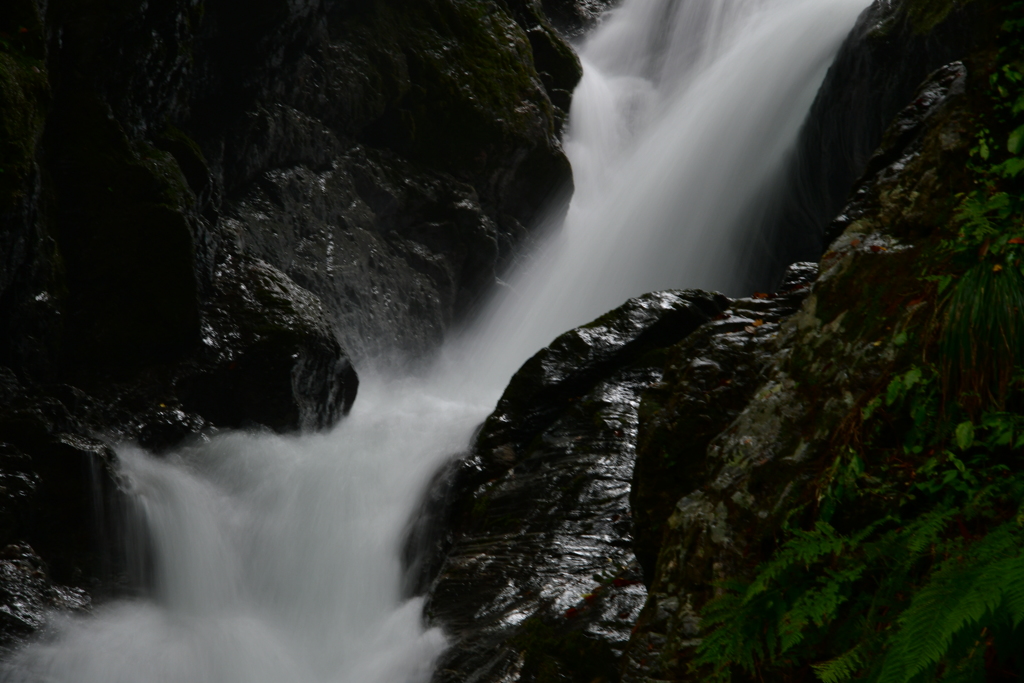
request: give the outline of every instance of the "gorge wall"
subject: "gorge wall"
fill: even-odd
[[[572,175],[559,141],[581,67],[565,38],[581,35],[609,3],[553,0],[168,0],[164,2],[15,0],[15,11],[0,18],[0,400],[0,633],[6,641],[34,632],[49,608],[80,609],[102,594],[129,590],[111,539],[123,517],[110,442],[129,438],[157,452],[217,427],[311,431],[335,424],[355,401],[359,367],[427,356],[474,307],[501,270],[528,244],[538,215],[564,205]],[[992,105],[993,82],[1016,93],[1021,55],[1011,52],[1021,5],[992,1],[877,0],[863,15],[826,79],[766,218],[754,226],[752,281],[780,280],[777,290],[740,299],[699,291],[647,293],[556,340],[523,365],[474,439],[434,480],[405,549],[407,592],[426,595],[426,619],[452,641],[434,676],[439,681],[815,680],[817,666],[865,648],[832,683],[873,672],[890,647],[869,638],[844,651],[857,615],[835,611],[843,604],[863,607],[876,634],[896,629],[854,598],[890,590],[895,615],[938,566],[1020,517],[1006,495],[979,512],[953,507],[897,588],[845,561],[853,537],[892,511],[930,500],[920,487],[937,470],[948,484],[971,467],[1000,482],[1018,473],[1020,385],[988,413],[941,378],[949,295],[977,268],[984,278],[1019,276],[1019,200],[981,207],[977,243],[965,238],[962,197],[1020,197],[1021,107]],[[794,587],[849,569],[828,616],[743,610],[727,597],[760,581],[762,568],[824,523],[836,533],[809,578],[787,565]],[[760,653],[742,649],[776,631],[810,633],[788,656],[769,640]],[[982,674],[1000,681],[1007,650],[993,641],[982,647]],[[1010,415],[1009,442],[990,424],[994,414]],[[704,616],[708,604],[734,606],[719,622]],[[978,181],[982,146],[991,175],[991,185]],[[937,440],[912,441],[929,419]],[[742,643],[723,641],[724,622]]]
[[[969,671],[978,680],[999,680],[1020,671],[1018,621],[1002,621],[1021,557],[1018,478],[1020,385],[998,377],[1020,370],[1015,322],[988,322],[988,306],[1018,319],[1023,309],[1016,293],[997,300],[1000,283],[1019,293],[1020,158],[1019,68],[1021,4],[876,2],[862,16],[819,92],[769,221],[781,230],[760,246],[815,258],[790,268],[776,292],[734,301],[695,291],[648,294],[558,339],[522,366],[468,451],[436,481],[423,517],[436,523],[432,543],[410,549],[416,578],[430,598],[427,615],[454,637],[434,679],[503,681],[862,680],[935,680]],[[985,610],[956,614],[978,590],[983,561],[1002,562]],[[986,344],[999,359],[983,374],[977,350],[950,359],[950,344]],[[953,331],[956,305],[970,306],[981,332]],[[966,393],[943,373],[960,362],[960,373],[982,373]],[[1008,484],[983,493],[976,471]],[[949,341],[951,334],[978,335],[979,342]],[[989,197],[1008,202],[997,218]],[[1003,341],[983,343],[989,329]]]
[[[580,71],[576,56],[537,3],[515,0],[380,0],[96,2],[13,0],[0,13],[0,451],[4,481],[0,509],[7,606],[19,603],[21,586],[45,566],[57,582],[102,592],[122,571],[112,543],[120,514],[111,442],[129,439],[157,452],[210,429],[246,427],[286,431],[328,428],[348,411],[357,394],[357,367],[417,362],[434,350],[526,243],[539,214],[565,203],[572,189],[571,169],[559,141]],[[31,632],[46,599],[62,605],[57,588],[36,593],[29,609],[7,611],[9,632]],[[560,26],[579,31],[592,15],[565,2]]]

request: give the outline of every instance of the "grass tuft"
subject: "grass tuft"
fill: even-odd
[[[1001,267],[986,261],[973,267],[960,279],[951,295],[944,323],[940,343],[942,373],[947,397],[957,397],[966,410],[973,412],[990,405],[1000,409],[1004,405],[1017,367],[1024,363],[1024,274],[1017,266]]]

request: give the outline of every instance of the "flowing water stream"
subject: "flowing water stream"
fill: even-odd
[[[578,187],[565,222],[514,276],[471,330],[449,345],[433,372],[424,377],[395,379],[365,373],[353,413],[330,433],[297,437],[227,434],[160,460],[127,445],[118,450],[134,496],[133,525],[145,528],[153,559],[148,597],[105,604],[88,617],[55,616],[45,635],[3,664],[0,679],[13,682],[106,683],[421,683],[429,679],[434,659],[445,647],[443,633],[423,626],[420,600],[401,597],[399,549],[406,525],[427,479],[446,457],[465,448],[472,430],[489,412],[509,377],[526,358],[558,334],[646,291],[675,287],[734,288],[747,254],[744,227],[788,150],[835,51],[868,0],[625,0],[580,47],[586,74],[575,95],[567,144]]]

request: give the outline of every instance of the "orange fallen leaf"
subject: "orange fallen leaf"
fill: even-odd
[[[764,325],[764,320],[762,319],[758,319],[754,321],[753,326],[755,327],[759,327]]]
[[[1003,266],[998,264],[996,264],[993,268],[993,272],[999,272],[1003,270]]]
[[[752,295],[754,299],[761,299],[759,300],[767,299],[769,298],[769,294],[761,292],[756,292]]]
[[[1007,244],[1024,244],[1024,238],[1018,237],[1009,240]]]
[[[856,247],[860,245],[861,244],[861,240],[857,239],[855,239],[850,242],[850,246]]]
[[[873,245],[869,248],[872,252],[877,253],[882,252],[888,250],[886,248],[878,245]]]

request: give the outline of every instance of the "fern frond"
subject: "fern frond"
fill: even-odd
[[[878,683],[905,683],[944,660],[949,655],[952,641],[966,629],[977,628],[986,617],[990,619],[1012,593],[1015,601],[1014,614],[1023,617],[1019,610],[1018,596],[1024,589],[1024,558],[1021,554],[1021,541],[1015,521],[995,529],[974,547],[967,558],[954,558],[946,561],[934,572],[929,582],[917,594],[900,619],[900,630],[894,637],[878,679]]]
[[[759,567],[756,578],[748,588],[744,599],[748,602],[766,591],[791,568],[805,566],[824,557],[841,553],[848,540],[841,535],[827,522],[818,521],[812,531],[795,530],[793,537],[781,547],[772,560]]]
[[[822,683],[843,683],[850,680],[865,666],[867,659],[868,641],[860,641],[855,647],[843,654],[831,660],[818,664],[811,665],[816,675]]]
[[[907,548],[912,554],[917,554],[927,549],[938,541],[941,534],[953,519],[956,511],[945,508],[933,510],[923,515],[908,526],[905,532],[907,536]]]
[[[783,615],[780,625],[780,654],[784,653],[804,640],[806,627],[811,624],[822,628],[836,618],[839,608],[847,599],[846,593],[851,585],[860,578],[865,569],[864,565],[859,565],[842,571],[829,570],[817,580],[821,587],[803,592],[796,600],[790,610]]]

